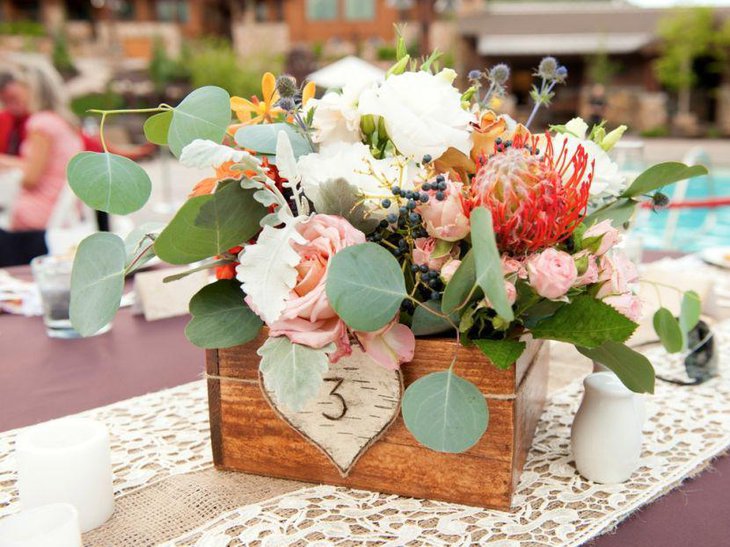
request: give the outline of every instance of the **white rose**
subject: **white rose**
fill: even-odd
[[[359,110],[362,115],[369,114],[383,117],[388,135],[400,153],[420,161],[425,154],[435,159],[441,156],[448,148],[453,147],[468,156],[472,145],[470,138],[470,122],[475,121],[474,115],[464,110],[461,105],[461,93],[451,84],[452,76],[451,71],[445,70],[436,75],[423,71],[405,73],[388,77],[379,87],[367,90],[360,97]]]
[[[340,142],[354,143],[361,141],[360,130],[360,114],[358,110],[358,101],[363,90],[373,84],[369,80],[356,80],[351,83],[346,84],[343,88],[341,93],[331,91],[326,93],[321,99],[313,99],[308,102],[307,108],[315,108],[312,124],[314,130],[313,141],[325,145]]]
[[[588,172],[590,172],[590,165],[595,162],[593,170],[594,174],[590,190],[591,201],[608,197],[614,197],[619,195],[626,189],[627,179],[620,171],[618,166],[600,146],[592,141],[578,138],[570,134],[553,136],[553,144],[556,154],[560,152],[565,144],[568,158],[572,158],[579,146],[583,147],[588,157]],[[566,180],[572,176],[572,166],[569,166],[564,174]]]
[[[361,143],[351,143],[339,142],[321,148],[319,152],[305,155],[298,159],[298,169],[302,179],[302,187],[306,196],[315,203],[320,199],[319,189],[322,184],[334,180],[343,180],[357,188],[358,195],[365,197],[365,203],[372,213],[374,218],[382,219],[390,212],[397,212],[398,206],[392,195],[391,186],[397,185],[406,190],[413,189],[413,181],[415,174],[415,166],[411,164],[401,167],[403,160],[398,158],[375,159],[367,146]],[[388,209],[382,208],[381,201],[385,198],[391,199],[393,205]]]

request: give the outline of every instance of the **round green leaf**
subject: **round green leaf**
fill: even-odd
[[[170,149],[175,156],[179,157],[184,147],[196,139],[205,139],[220,143],[225,135],[228,126],[231,120],[230,99],[228,92],[221,88],[213,86],[205,86],[191,92],[174,110],[167,137]]]
[[[452,277],[446,286],[442,301],[442,311],[451,313],[464,303],[465,300],[476,284],[476,269],[473,252],[470,250],[464,257],[461,263]]]
[[[168,141],[168,133],[173,117],[173,111],[169,110],[154,115],[148,118],[145,122],[143,128],[145,136],[149,142],[159,145],[167,145]]]
[[[487,429],[489,416],[485,397],[475,385],[449,371],[428,374],[410,385],[404,393],[402,403],[402,412],[405,424],[408,429],[420,443],[431,449],[443,452],[456,453],[464,452],[477,443]]]
[[[666,308],[662,307],[654,314],[653,321],[654,328],[658,335],[662,344],[669,353],[676,353],[682,350],[683,344],[683,334],[679,323],[670,310]]]
[[[684,293],[681,305],[679,320],[683,333],[687,333],[697,325],[701,315],[701,301],[697,292],[689,290]]]
[[[67,177],[71,188],[81,200],[92,208],[113,214],[124,215],[137,211],[148,201],[151,191],[151,181],[145,170],[128,158],[109,153],[83,152],[73,157],[67,167]]]
[[[173,219],[156,239],[154,247],[156,255],[162,260],[171,264],[187,264],[217,255],[252,238],[260,229],[259,221],[266,215],[267,209],[255,200],[253,196],[255,190],[242,188],[238,182],[230,182],[220,187],[215,194],[200,196],[189,199],[178,211]]]
[[[191,300],[189,309],[193,316],[184,331],[189,341],[201,348],[225,348],[247,343],[257,336],[263,324],[261,320],[244,302],[244,295],[239,284],[231,280],[220,280],[202,288]]]
[[[437,315],[429,310],[441,313],[441,305],[439,301],[428,301],[416,307],[412,320],[411,328],[415,336],[426,336],[444,333],[454,329],[453,324],[457,324],[459,320],[458,316],[454,315],[450,317],[451,322],[445,318]]]
[[[402,302],[407,296],[404,277],[397,261],[386,249],[374,243],[366,243],[345,248],[337,253],[332,259],[328,273],[326,287],[327,297],[334,310],[354,331],[376,331],[392,321]]]
[[[89,336],[97,332],[111,321],[119,307],[123,291],[126,256],[124,242],[118,236],[108,233],[97,233],[89,236],[81,242],[76,253],[72,273],[71,284],[70,319],[73,326],[82,336]]]
[[[274,124],[265,124],[244,126],[237,130],[234,139],[239,146],[256,152],[261,155],[275,156],[278,137],[280,131],[284,131],[287,135],[290,141],[295,158],[298,158],[302,155],[313,152],[312,148],[307,140],[298,129],[291,125],[286,123],[276,123]]]

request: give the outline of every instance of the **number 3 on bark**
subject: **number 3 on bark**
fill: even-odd
[[[343,378],[333,377],[335,378],[325,378],[324,381],[329,382],[335,382],[334,386],[330,392],[330,395],[340,400],[341,406],[341,410],[338,416],[334,416],[327,414],[329,413],[323,412],[322,415],[329,420],[336,421],[342,419],[346,415],[347,411],[347,405],[345,400],[343,396],[337,392],[344,380]]]

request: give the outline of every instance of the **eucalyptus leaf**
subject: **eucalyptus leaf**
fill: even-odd
[[[315,349],[291,342],[287,337],[270,337],[257,351],[258,355],[262,357],[259,368],[263,376],[265,385],[274,392],[277,402],[295,411],[301,410],[307,402],[318,394],[323,380],[323,375],[328,369],[329,360],[326,353],[333,350],[332,345],[319,349]]]
[[[459,308],[474,288],[476,283],[476,269],[473,252],[470,250],[464,257],[456,271],[446,286],[442,300],[442,310],[447,313],[451,313]]]
[[[225,135],[231,120],[230,99],[228,92],[221,88],[213,86],[205,86],[191,92],[173,111],[173,115],[168,131],[167,138],[170,150],[178,158],[185,147],[196,139],[205,139],[220,143]]]
[[[173,117],[173,111],[171,110],[158,113],[151,116],[146,120],[143,126],[144,134],[148,141],[154,144],[162,146],[168,144],[168,133]]]
[[[164,229],[165,224],[158,222],[147,222],[135,228],[126,236],[124,240],[126,256],[127,275],[143,266],[155,256],[153,243],[158,234]]]
[[[674,316],[671,311],[666,308],[662,307],[655,312],[653,319],[653,325],[655,330],[659,337],[662,344],[669,353],[676,353],[682,350],[684,343],[683,332],[680,324]]]
[[[341,178],[328,180],[319,186],[316,199],[314,201],[315,210],[319,213],[341,216],[350,222],[353,226],[367,234],[373,231],[379,225],[379,220],[368,216],[368,212],[358,195],[358,188]]]
[[[695,177],[708,174],[707,169],[702,165],[688,166],[679,162],[665,162],[654,165],[646,170],[638,176],[627,190],[623,193],[622,197],[637,197],[678,181],[684,180]]]
[[[392,321],[399,309],[401,303],[407,296],[404,277],[397,260],[384,248],[374,243],[366,243],[347,247],[335,254],[331,261],[327,276],[326,291],[329,302],[335,311],[351,329],[361,331],[376,331]]]
[[[623,344],[611,341],[606,341],[599,347],[594,348],[576,347],[579,352],[590,359],[602,364],[614,372],[626,387],[635,393],[654,393],[655,373],[650,362],[646,357]]]
[[[501,369],[507,369],[520,358],[526,347],[526,343],[521,341],[511,340],[474,339],[473,342],[490,360],[494,365]]]
[[[459,316],[453,315],[450,317],[451,323],[445,318],[439,316],[432,312],[442,313],[441,309],[440,302],[432,300],[417,306],[413,314],[411,329],[415,336],[425,336],[445,333],[454,329],[453,324],[457,324],[459,320]]]
[[[497,247],[493,229],[492,218],[490,211],[484,207],[478,207],[471,212],[471,234],[476,270],[476,282],[482,288],[490,303],[499,316],[508,321],[514,320],[514,314],[506,293],[503,269],[500,254]]]
[[[151,181],[145,170],[130,159],[110,153],[82,152],[72,158],[67,167],[67,178],[70,186],[76,195],[91,208],[113,214],[124,215],[137,211],[148,201],[151,191]]]
[[[217,193],[190,198],[178,211],[172,220],[156,239],[154,248],[157,255],[162,260],[171,264],[188,264],[220,254],[251,239],[259,230],[259,220],[265,216],[267,210],[253,199],[254,190],[242,189],[238,183],[229,183],[219,187]]]
[[[126,261],[126,254],[123,240],[112,233],[101,232],[90,235],[80,243],[75,256],[71,279],[70,319],[73,326],[82,336],[89,336],[99,331],[111,321],[119,307],[124,287],[124,276]]]
[[[630,337],[637,327],[635,323],[609,305],[588,295],[583,295],[575,298],[572,302],[563,305],[552,315],[536,323],[531,329],[533,336],[540,339],[550,339],[569,343],[588,348],[594,348],[600,346],[607,341],[622,343]]]
[[[684,292],[682,300],[679,321],[682,331],[685,334],[692,330],[698,323],[701,315],[701,301],[698,293],[691,290]]]
[[[231,347],[249,342],[257,336],[263,324],[261,320],[248,306],[244,301],[244,294],[241,290],[239,284],[231,280],[220,280],[204,287],[192,297],[189,308],[192,318],[186,327],[185,334],[189,341],[198,347],[210,349]]]
[[[431,449],[443,452],[454,453],[464,452],[476,444],[487,429],[489,416],[486,400],[481,391],[472,383],[447,370],[426,375],[410,385],[405,391],[402,401],[402,414],[406,426],[418,442]]]
[[[279,132],[284,131],[289,138],[295,158],[298,158],[303,155],[314,152],[313,151],[307,139],[298,129],[291,125],[286,123],[275,123],[271,124],[265,124],[244,126],[238,129],[234,137],[236,142],[240,147],[255,151],[260,155],[275,156]]]
[[[630,221],[638,204],[638,202],[631,198],[618,198],[615,202],[591,214],[584,218],[583,223],[585,226],[590,227],[597,223],[607,219],[611,220],[611,224],[616,228],[621,228],[625,224]]]

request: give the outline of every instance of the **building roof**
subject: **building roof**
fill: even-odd
[[[549,51],[559,54],[584,54],[602,51],[610,53],[628,53],[641,50],[655,41],[657,24],[670,10],[666,9],[648,9],[622,3],[605,2],[577,3],[526,3],[490,4],[482,10],[460,19],[458,23],[460,35],[477,37],[477,51],[483,55],[534,55]],[[716,13],[723,19],[730,19],[730,8],[715,8]]]
[[[334,88],[341,88],[347,83],[354,80],[372,82],[383,80],[385,76],[385,71],[355,56],[347,56],[324,67],[314,72],[307,76],[307,80],[312,81],[319,87],[327,89]]]

